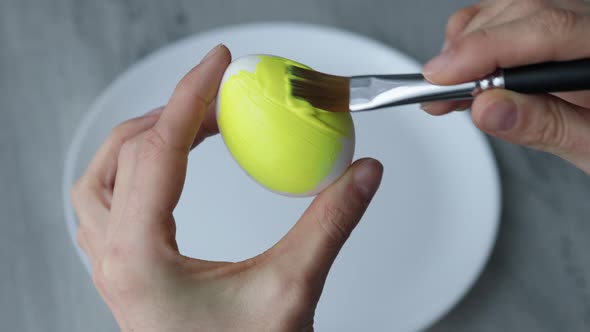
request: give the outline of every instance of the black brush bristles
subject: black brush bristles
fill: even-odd
[[[289,66],[288,71],[291,88],[291,93],[294,97],[306,100],[313,106],[323,110],[335,112],[349,112],[350,82],[350,78],[321,73],[316,71],[295,66]]]

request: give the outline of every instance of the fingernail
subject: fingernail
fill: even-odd
[[[220,43],[209,51],[201,61],[201,63],[202,63],[213,57],[221,48],[221,46],[224,44]]]
[[[441,71],[451,63],[453,57],[450,49],[445,50],[445,51],[429,61],[423,68],[423,73],[428,76],[435,74]]]
[[[150,111],[147,112],[142,116],[147,117],[152,116],[157,114],[160,113],[163,109],[162,105],[161,107],[158,107]]]
[[[517,114],[516,105],[512,101],[504,100],[503,101],[497,102],[488,107],[484,112],[484,114],[481,120],[481,127],[485,130],[496,132],[506,131],[511,129],[515,126],[517,119]]]
[[[383,167],[381,163],[372,159],[368,159],[361,162],[354,170],[353,177],[355,184],[357,188],[361,193],[367,201],[371,199],[377,190],[381,181]]]
[[[422,109],[422,110],[427,112],[432,109],[433,104],[431,103],[433,102],[425,102],[420,104],[420,109]]]
[[[470,108],[468,107],[458,107],[454,109],[454,111],[459,112],[467,111]]]
[[[425,102],[420,105],[420,108],[424,111],[432,115],[442,115],[447,113],[453,110],[454,105],[452,102],[438,101],[436,102]]]

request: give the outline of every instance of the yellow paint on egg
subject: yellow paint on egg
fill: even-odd
[[[219,91],[217,116],[219,128],[226,145],[236,161],[251,177],[270,190],[280,193],[299,196],[313,195],[341,175],[350,164],[354,150],[354,129],[352,119],[349,113],[337,113],[325,111],[314,107],[306,101],[292,97],[289,81],[288,66],[309,67],[281,57],[258,55],[253,58],[234,61],[226,73]],[[241,68],[240,62],[250,64],[250,68]],[[235,65],[239,67],[231,69]]]

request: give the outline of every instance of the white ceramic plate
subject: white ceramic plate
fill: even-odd
[[[319,331],[417,331],[427,327],[447,312],[469,289],[484,266],[493,244],[499,220],[500,202],[499,180],[493,156],[483,136],[474,128],[466,113],[436,118],[428,116],[415,105],[354,115],[357,138],[356,157],[371,156],[380,159],[386,168],[381,188],[361,223],[352,235],[333,267],[318,308],[316,326]],[[253,53],[274,54],[294,59],[322,71],[338,74],[398,73],[419,71],[418,64],[398,51],[361,36],[329,28],[309,25],[268,23],[236,26],[199,34],[172,44],[141,61],[120,76],[95,102],[75,134],[67,156],[63,180],[63,197],[67,225],[74,243],[77,223],[69,198],[69,188],[82,173],[99,145],[117,123],[165,103],[176,83],[210,48],[220,42],[227,44],[235,57]],[[191,154],[185,190],[175,214],[178,222],[178,241],[181,252],[189,256],[217,260],[242,260],[260,253],[278,241],[296,221],[311,199],[281,197],[260,187],[239,168],[218,136],[206,141]],[[76,244],[76,249],[87,268],[86,258]]]

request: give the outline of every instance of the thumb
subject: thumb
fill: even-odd
[[[299,280],[311,281],[312,286],[320,286],[317,290],[321,291],[328,272],[339,251],[361,218],[378,188],[382,178],[383,168],[378,161],[371,159],[365,159],[355,162],[341,178],[318,195],[297,223],[287,234],[272,250],[274,256],[279,256],[273,262],[280,271]]]
[[[552,153],[571,162],[590,175],[590,111],[551,95],[526,95],[504,90],[492,90],[483,93],[477,97],[472,106],[472,117],[475,123],[481,130],[510,142]]]

